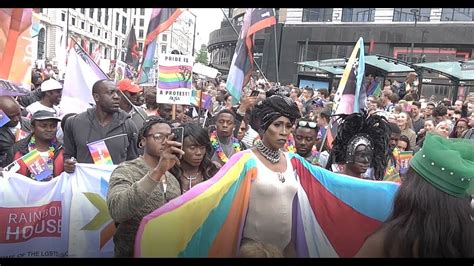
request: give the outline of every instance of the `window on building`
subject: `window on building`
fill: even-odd
[[[90,33],[91,33],[95,32],[93,30],[93,26],[91,25],[89,29]]]
[[[443,8],[442,11],[441,17],[441,21],[474,21],[474,9],[472,8]]]
[[[115,37],[115,46],[119,45],[118,44],[118,37]]]
[[[41,13],[43,13],[43,8],[39,8],[39,13],[43,14]]]
[[[103,51],[103,57],[104,59],[108,59],[107,56],[108,52],[108,48],[104,48]]]
[[[76,19],[73,17],[72,16],[71,23],[74,27],[76,24]]]
[[[142,42],[138,42],[139,50],[141,51],[143,47],[143,43]]]
[[[345,22],[374,22],[375,8],[343,8],[342,13],[342,21]]]
[[[127,8],[123,8],[123,12],[127,13]]]
[[[89,10],[89,17],[92,18],[93,18],[94,10],[95,9],[91,8]]]
[[[101,30],[99,28],[97,31],[97,34],[100,38],[101,34]]]
[[[167,50],[167,46],[166,45],[162,45],[161,48],[161,53],[166,53]]]
[[[85,8],[81,8],[80,11],[81,14],[85,14]]]
[[[105,39],[108,39],[108,35],[107,31],[105,31],[104,36]]]
[[[119,15],[120,14],[116,13],[116,20],[115,23],[116,23],[115,27],[116,25],[115,30],[118,31],[119,29],[119,23],[120,23],[119,19]]]
[[[138,38],[143,38],[144,32],[143,30],[139,30],[139,34]]]
[[[40,30],[38,36],[38,41],[37,54],[37,58],[40,59],[44,59],[45,43],[45,29],[43,28],[41,29]]]
[[[124,15],[122,18],[122,33],[125,34],[126,34],[127,24],[127,19]]]
[[[417,21],[430,21],[431,8],[394,8],[393,19],[393,21],[415,21],[414,11],[413,13],[412,10],[418,10],[417,15]]]
[[[302,21],[305,22],[328,22],[332,21],[333,8],[304,8],[303,11],[303,16]]]
[[[145,9],[144,8],[140,8],[140,15],[143,15],[141,16],[145,15]]]
[[[144,19],[140,19],[140,24],[138,25],[143,26],[144,26]]]
[[[81,29],[84,29],[85,27],[85,22],[83,21],[81,21],[80,25],[81,23]]]
[[[167,34],[163,34],[162,37],[162,41],[166,42],[167,40]]]
[[[67,14],[63,13],[61,15],[61,20],[63,23],[66,19],[66,15]]]
[[[97,16],[98,22],[101,22],[102,10],[100,7],[98,10]]]

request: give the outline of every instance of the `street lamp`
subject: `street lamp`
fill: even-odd
[[[414,31],[416,31],[417,21],[418,17],[419,9],[411,9],[410,12],[413,13],[415,22],[414,28],[415,27]],[[414,53],[413,55],[414,44],[414,40],[412,40],[411,45],[410,61],[413,62],[413,57]]]

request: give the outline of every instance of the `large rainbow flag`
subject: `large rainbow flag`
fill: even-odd
[[[255,158],[250,151],[243,151],[234,155],[213,178],[194,187],[186,193],[163,206],[145,217],[140,224],[135,243],[135,257],[237,257],[249,202],[251,184],[258,174]],[[366,237],[378,229],[382,222],[388,218],[391,213],[394,197],[399,185],[393,182],[363,180],[333,173],[312,165],[297,154],[290,154],[291,162],[295,171],[295,176],[301,185],[293,204],[293,237],[299,257],[353,257],[361,247]]]

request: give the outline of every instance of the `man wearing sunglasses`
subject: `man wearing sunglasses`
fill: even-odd
[[[305,120],[301,120],[296,123],[296,129],[294,134],[295,144],[296,150],[299,155],[303,157],[311,163],[316,165],[318,162],[318,157],[316,152],[312,152],[313,147],[316,143],[317,139],[317,135],[319,128],[316,122]]]

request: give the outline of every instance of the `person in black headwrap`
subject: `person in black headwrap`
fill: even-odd
[[[274,95],[267,98],[253,108],[250,118],[250,125],[259,132],[260,138],[252,149],[242,152],[250,153],[256,162],[259,176],[252,182],[248,211],[243,231],[243,244],[250,240],[265,244],[274,246],[287,256],[295,256],[295,247],[291,240],[293,209],[292,204],[298,188],[298,182],[295,177],[294,170],[287,152],[281,151],[285,144],[295,122],[300,116],[298,107],[290,98],[280,95]]]

